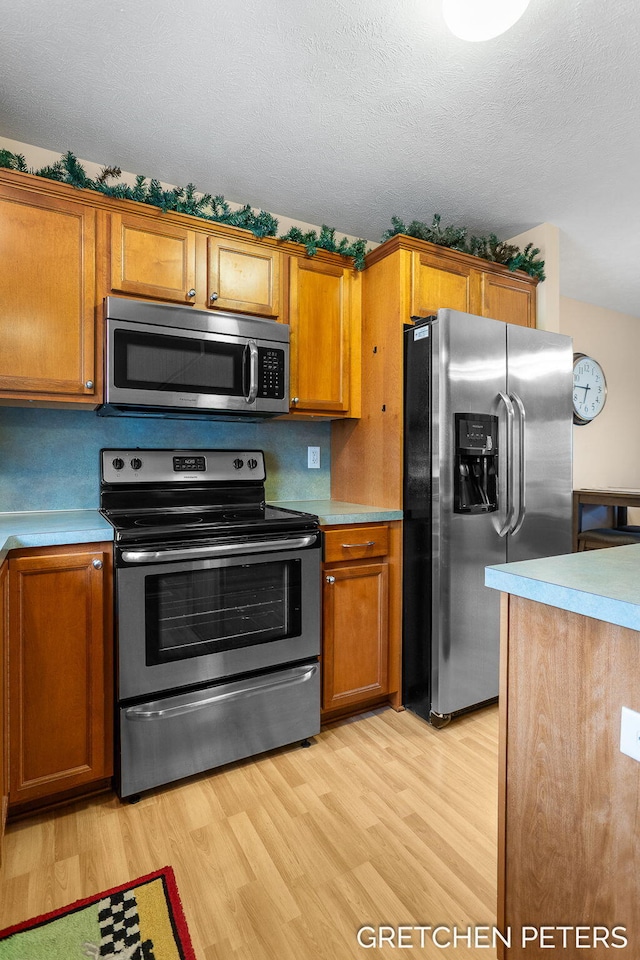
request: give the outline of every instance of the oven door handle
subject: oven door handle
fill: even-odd
[[[227,544],[216,544],[199,547],[189,547],[177,549],[149,550],[123,550],[121,555],[123,560],[128,563],[150,563],[163,561],[197,559],[212,557],[298,549],[310,546],[317,540],[317,534],[314,533],[306,536],[276,540],[264,540]]]
[[[192,700],[193,694],[172,698],[170,707],[154,707],[150,704],[144,704],[124,709],[124,718],[133,721],[146,721],[168,719],[203,709],[215,703],[245,698],[261,692],[266,688],[277,689],[308,682],[318,670],[318,665],[315,663],[309,666],[294,668],[289,671],[287,677],[281,674],[274,676],[260,677],[234,684],[234,689],[222,690],[200,699]]]

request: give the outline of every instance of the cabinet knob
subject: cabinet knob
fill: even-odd
[[[191,298],[195,297],[196,293],[196,289],[192,288],[187,292],[187,297],[190,298]]]
[[[210,296],[210,302],[215,302],[218,298],[218,294],[217,292],[213,292]]]
[[[333,576],[326,576],[325,579],[327,583],[331,584],[335,583],[335,577]]]
[[[98,559],[94,559],[92,562],[93,567],[97,570],[102,569],[103,565],[103,561],[102,561]]]
[[[293,404],[297,404],[299,402],[299,398],[297,397],[292,397],[291,399],[291,403]]]
[[[88,389],[92,389],[94,386],[94,382],[91,380],[87,380],[85,383],[85,388]]]

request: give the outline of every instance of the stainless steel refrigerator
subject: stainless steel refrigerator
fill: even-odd
[[[572,454],[572,341],[570,337],[443,309],[436,316],[405,330],[405,367],[403,663],[403,704],[438,727],[446,724],[452,716],[498,697],[499,655],[499,594],[483,586],[486,565],[571,552]]]

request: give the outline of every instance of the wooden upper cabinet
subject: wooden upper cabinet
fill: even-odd
[[[510,273],[504,266],[484,264],[482,260],[448,250],[442,253],[421,250],[412,252],[411,271],[411,316],[426,316],[435,314],[439,308],[453,309],[520,325],[534,327],[536,323],[536,282],[520,274]]]
[[[528,327],[536,327],[536,287],[532,282],[507,272],[500,273],[472,271],[473,312],[480,315]]]
[[[411,272],[411,316],[423,317],[435,314],[439,308],[447,308],[465,312],[471,312],[472,299],[470,270],[468,264],[457,261],[450,256],[446,257],[434,252],[413,251],[412,255]]]
[[[113,690],[111,640],[109,633],[111,598],[111,544],[102,543],[24,551],[9,560],[9,696],[11,707],[9,719],[10,780],[9,797],[10,807],[35,800],[49,800],[58,794],[110,777],[113,772],[112,694]]]
[[[196,232],[175,223],[129,214],[111,213],[110,218],[111,233],[110,248],[110,292],[119,293],[191,305],[198,300],[196,285]],[[204,289],[199,300],[204,301]]]
[[[281,277],[282,255],[280,251],[261,243],[213,236],[207,236],[207,306],[214,308],[242,312],[276,318],[281,312]]]
[[[317,260],[292,257],[290,261],[289,316],[291,343],[290,389],[292,410],[327,415],[355,414],[350,408],[352,338],[359,329],[359,319],[354,308],[352,267]]]
[[[0,399],[52,400],[96,403],[98,386],[95,328],[95,210],[80,203],[3,183],[0,189]]]

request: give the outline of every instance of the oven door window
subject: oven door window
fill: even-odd
[[[114,333],[114,384],[118,388],[242,397],[245,393],[246,344],[238,343],[224,343],[219,341],[116,329]]]
[[[150,665],[191,658],[238,648],[276,641],[301,634],[301,560],[286,560],[152,575],[145,577],[146,663]]]

